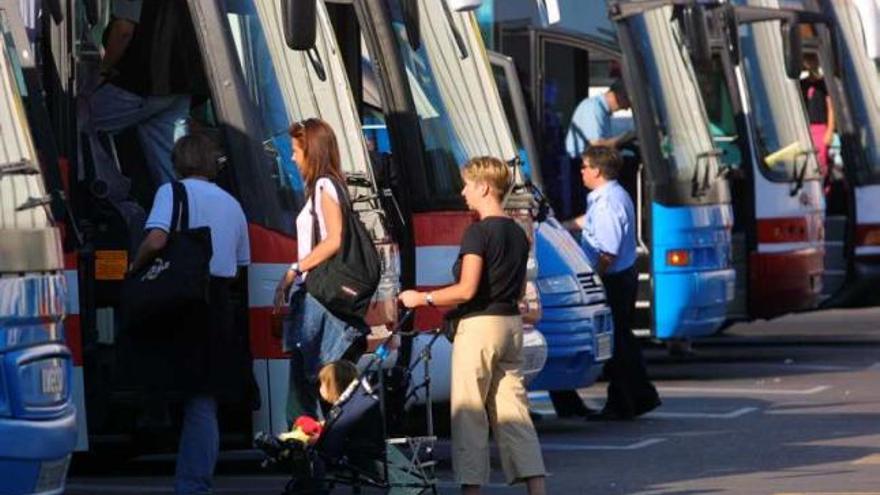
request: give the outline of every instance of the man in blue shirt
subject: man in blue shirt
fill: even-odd
[[[659,396],[648,378],[640,348],[631,328],[637,293],[638,275],[635,265],[637,254],[635,213],[634,206],[628,193],[616,180],[622,165],[621,156],[612,148],[601,146],[590,146],[584,154],[581,173],[584,186],[591,190],[588,196],[586,213],[573,221],[582,231],[582,246],[591,264],[602,279],[615,326],[613,357],[606,363],[604,371],[609,383],[606,405],[600,414],[593,416],[597,419],[631,419],[660,406]]]
[[[623,80],[617,79],[606,93],[583,100],[575,109],[565,140],[565,146],[570,158],[578,160],[589,146],[601,146],[616,147],[622,136],[612,136],[611,119],[614,112],[630,109],[630,103]]]

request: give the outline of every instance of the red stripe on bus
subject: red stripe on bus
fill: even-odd
[[[420,213],[413,216],[413,221],[415,236],[415,243],[417,247],[446,245],[459,246],[464,233],[468,226],[476,221],[476,215],[466,211],[447,211],[443,212]]]
[[[439,328],[443,325],[443,316],[454,307],[447,307],[439,306],[437,307],[421,307],[416,309],[414,319],[414,329],[418,331],[428,331]],[[416,290],[425,292],[437,289],[438,287],[430,287],[424,286],[422,287],[417,287]]]
[[[82,335],[79,315],[69,315],[64,319],[65,342],[71,352],[73,360],[73,364],[76,366],[83,366]]]
[[[874,223],[872,224],[861,224],[856,226],[856,246],[880,246],[880,224]]]
[[[297,243],[296,239],[280,232],[276,231],[251,223],[248,227],[251,252],[251,263],[291,263],[297,260]]]
[[[809,239],[809,231],[806,218],[802,217],[795,218],[780,218],[758,219],[757,226],[759,243],[784,243],[807,242]]]
[[[277,359],[286,358],[285,354],[282,350],[281,339],[273,336],[271,330],[273,321],[272,314],[272,308],[251,308],[249,312],[249,327],[251,351],[255,359]]]
[[[78,256],[77,252],[64,252],[64,266],[66,270],[78,270]]]

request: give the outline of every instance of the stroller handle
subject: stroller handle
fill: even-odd
[[[413,317],[416,312],[412,309],[404,309],[400,314],[395,326],[388,337],[377,347],[374,353],[380,361],[384,361],[390,353],[388,347],[388,343],[395,334],[405,335],[406,333],[401,330]]]

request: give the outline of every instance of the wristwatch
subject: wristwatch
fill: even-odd
[[[428,292],[425,296],[425,300],[427,304],[428,305],[432,307],[436,304],[434,304],[433,294],[432,292]]]
[[[299,266],[298,262],[294,262],[289,266],[288,271],[293,271],[296,275],[300,275],[302,273],[300,269],[299,270]]]

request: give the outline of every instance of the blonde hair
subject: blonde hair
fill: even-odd
[[[509,189],[512,178],[508,165],[500,159],[490,156],[482,156],[470,159],[464,166],[462,172],[463,177],[474,182],[481,182],[489,186],[493,191],[497,199],[501,201]]]
[[[328,392],[329,397],[323,397],[326,401],[332,404],[336,402],[348,386],[357,379],[358,373],[357,367],[349,361],[345,360],[339,360],[324,365],[320,370],[318,376],[319,384],[324,386]]]

